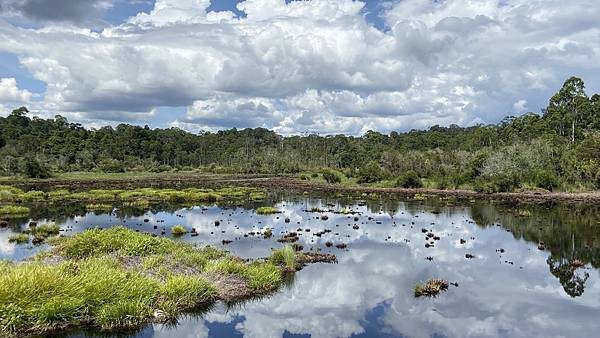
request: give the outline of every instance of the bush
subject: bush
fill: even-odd
[[[399,177],[396,181],[395,185],[396,187],[409,188],[421,188],[423,185],[421,180],[418,174],[413,170],[408,170]]]
[[[125,171],[121,162],[117,160],[109,158],[100,161],[96,166],[97,169],[102,172],[109,173],[118,173],[123,172]]]
[[[322,175],[326,182],[332,184],[340,183],[341,182],[341,178],[339,174],[338,176],[338,173],[332,170],[327,170],[323,171]]]
[[[42,179],[51,177],[51,172],[46,166],[35,159],[30,158],[26,160],[25,165],[24,172],[27,177],[32,178],[38,178]]]
[[[365,183],[371,183],[380,181],[385,178],[385,173],[376,161],[371,161],[365,166],[358,170],[358,184]]]
[[[545,189],[549,191],[552,191],[560,185],[559,182],[558,178],[552,173],[551,172],[541,171],[536,174],[535,181],[537,187]]]

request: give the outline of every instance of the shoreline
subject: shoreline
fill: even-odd
[[[388,188],[361,186],[347,186],[310,181],[304,181],[292,176],[276,175],[224,174],[165,174],[134,176],[128,173],[120,177],[97,177],[93,176],[75,179],[66,178],[36,179],[19,179],[11,181],[1,180],[0,185],[10,185],[28,190],[32,189],[39,190],[72,189],[83,190],[104,188],[124,189],[138,187],[175,188],[234,186],[243,186],[267,188],[287,189],[302,192],[307,191],[331,193],[349,192],[354,193],[376,193],[406,195],[411,196],[419,194],[459,198],[473,198],[520,202],[565,202],[588,203],[600,202],[600,191],[578,192],[556,192],[534,191],[487,193],[461,189],[447,190],[424,188]]]

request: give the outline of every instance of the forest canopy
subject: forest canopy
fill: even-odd
[[[537,188],[549,190],[590,190],[600,188],[600,94],[586,95],[584,81],[572,76],[549,101],[548,106],[540,112],[506,117],[499,124],[464,127],[453,125],[446,127],[435,125],[426,130],[415,130],[385,134],[370,131],[359,137],[340,135],[321,136],[313,135],[284,137],[264,128],[235,129],[194,134],[176,128],[160,129],[123,124],[90,130],[59,115],[52,119],[29,117],[27,108],[23,107],[14,110],[6,117],[0,117],[0,175],[7,176],[19,175],[37,178],[50,177],[53,173],[76,171],[96,171],[100,172],[197,170],[222,173],[248,173],[293,174],[307,171],[320,173],[328,182],[339,183],[342,178],[355,178],[357,183],[372,184],[385,181],[397,186],[412,187],[425,186],[442,189],[463,188],[489,192]]]

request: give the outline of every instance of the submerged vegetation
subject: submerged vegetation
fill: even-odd
[[[162,321],[175,319],[185,311],[220,300],[233,301],[268,293],[277,289],[283,283],[283,271],[294,271],[302,266],[293,263],[303,255],[287,248],[274,252],[272,257],[248,263],[223,251],[210,247],[199,248],[167,239],[139,233],[119,226],[106,230],[92,229],[70,237],[60,237],[52,241],[52,250],[37,255],[31,262],[0,262],[0,323],[0,333],[5,336],[15,336],[42,333],[75,325],[90,325],[107,330],[136,327],[150,320]]]

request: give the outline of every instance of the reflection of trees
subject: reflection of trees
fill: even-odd
[[[500,223],[504,228],[510,230],[515,239],[524,239],[530,242],[537,243],[543,242],[546,249],[551,253],[547,261],[551,273],[558,278],[566,293],[573,297],[579,296],[583,293],[586,281],[590,275],[586,272],[582,274],[577,271],[578,265],[590,263],[594,268],[600,268],[600,244],[598,236],[600,229],[596,226],[600,221],[600,211],[598,207],[569,204],[548,203],[540,204],[529,204],[507,203],[495,205],[489,204],[474,206],[471,213],[473,218],[479,226],[484,227],[490,226],[495,223]]]
[[[585,272],[581,275],[577,273],[577,268],[573,265],[574,261],[565,259],[556,259],[550,256],[547,260],[551,273],[558,278],[566,293],[572,297],[580,296],[584,293],[585,283],[589,277],[589,273]]]

